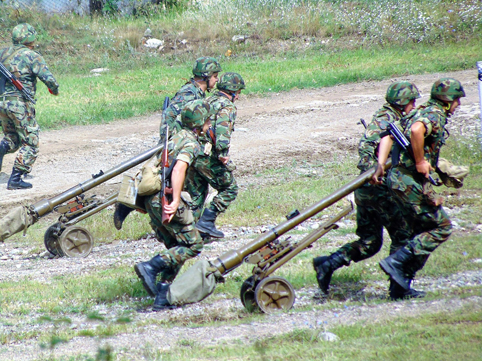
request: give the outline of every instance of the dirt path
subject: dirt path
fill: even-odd
[[[435,74],[405,77],[378,82],[367,82],[310,90],[299,90],[271,95],[265,98],[255,97],[244,97],[237,103],[239,111],[232,143],[231,155],[237,166],[237,176],[249,175],[265,168],[274,168],[297,161],[308,161],[333,160],[336,155],[356,155],[356,148],[364,127],[358,123],[360,118],[370,120],[374,112],[383,104],[385,91],[393,80],[413,80],[424,95],[418,102],[427,100],[433,81],[442,76],[453,76],[461,81],[467,92],[467,97],[454,117],[453,124],[462,119],[461,127],[469,119],[471,129],[476,124],[479,116],[477,74],[475,70],[447,74]],[[40,154],[32,172],[32,190],[6,191],[6,183],[0,184],[0,213],[4,214],[13,204],[30,203],[60,193],[89,178],[101,170],[105,171],[156,145],[158,140],[159,114],[119,121],[108,124],[70,127],[59,130],[40,132]],[[114,192],[122,178],[119,176],[95,190],[97,195]],[[14,159],[14,155],[7,155],[4,160],[3,172],[10,172]]]
[[[248,177],[265,168],[273,168],[292,163],[293,159],[299,162],[330,161],[348,156],[356,157],[356,148],[364,127],[356,123],[362,118],[368,121],[372,115],[384,102],[384,92],[393,80],[409,80],[415,82],[425,96],[418,102],[427,100],[433,81],[442,76],[453,76],[461,81],[468,94],[451,122],[451,131],[468,135],[480,131],[477,75],[475,70],[446,74],[435,74],[405,77],[379,82],[368,82],[311,90],[301,90],[271,95],[265,98],[244,96],[238,103],[239,112],[232,144],[232,157],[236,164],[238,178]],[[231,326],[190,328],[185,326],[191,320],[208,319],[223,316],[236,318],[243,308],[238,299],[215,300],[160,313],[137,313],[132,322],[142,325],[148,318],[175,323],[176,327],[141,326],[135,334],[129,333],[109,337],[106,342],[128,359],[141,360],[146,350],[168,349],[183,340],[190,340],[204,344],[213,344],[221,342],[251,342],[257,337],[264,337],[303,328],[321,328],[323,324],[334,325],[358,322],[381,322],[406,314],[434,313],[449,309],[458,310],[464,307],[481,307],[481,297],[459,298],[455,297],[432,301],[411,301],[346,307],[342,301],[335,309],[320,311],[301,311],[300,308],[314,303],[315,288],[298,290],[294,311],[287,313],[266,316],[262,321]],[[88,179],[100,170],[106,170],[157,144],[159,113],[154,115],[99,125],[74,127],[41,133],[40,155],[32,173],[33,189],[21,191],[6,191],[6,184],[0,184],[0,216],[19,203],[32,204],[41,199],[50,197]],[[74,272],[86,273],[121,263],[132,264],[138,260],[145,260],[158,244],[156,240],[143,238],[134,248],[127,239],[97,246],[87,259],[65,259],[50,260],[38,258],[34,262],[21,254],[0,260],[0,280],[12,280],[32,277],[48,284],[51,277]],[[0,349],[0,360],[30,360],[48,357],[49,353],[40,349],[38,339],[12,342]],[[482,280],[482,271],[456,274],[448,278],[419,280],[417,285],[426,291],[480,284]],[[87,337],[80,337],[56,348],[55,357],[65,357],[86,353],[92,356],[103,341],[95,341]],[[359,301],[384,298],[386,283],[367,282],[359,294],[348,295],[346,300]],[[44,327],[33,322],[35,314],[18,325],[6,315],[0,327],[0,333],[34,331]],[[229,236],[225,243],[212,243],[201,256],[209,259],[231,248],[238,248],[248,238]],[[95,189],[97,196],[109,195],[119,188],[120,176]],[[126,310],[118,304],[111,308],[100,305],[99,312],[109,319],[115,319]],[[74,323],[65,327],[77,330],[95,328],[79,316],[70,315]],[[12,168],[13,156],[8,154],[4,161],[4,171]],[[4,250],[10,248],[7,239]],[[234,233],[223,229],[228,235]]]

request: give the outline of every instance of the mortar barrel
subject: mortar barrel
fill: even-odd
[[[136,156],[110,169],[100,176],[83,182],[75,186],[64,192],[49,199],[43,199],[30,207],[38,218],[52,211],[54,207],[101,184],[114,177],[147,160],[159,151],[165,146],[161,144]]]
[[[245,257],[255,252],[265,245],[269,242],[274,240],[295,227],[304,221],[310,218],[343,198],[370,180],[375,172],[375,168],[372,168],[337,190],[317,203],[306,209],[301,211],[299,215],[280,224],[274,228],[266,232],[255,240],[236,250],[230,250],[210,262],[223,274],[226,274],[241,264]],[[387,161],[387,166],[390,164]]]

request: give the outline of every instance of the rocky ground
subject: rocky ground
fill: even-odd
[[[299,90],[262,97],[243,97],[238,104],[239,113],[232,144],[232,157],[237,165],[237,175],[243,187],[259,171],[299,162],[331,161],[356,156],[356,147],[363,130],[362,125],[358,124],[360,118],[368,120],[383,103],[383,96],[389,84],[395,80],[410,80],[416,82],[424,96],[419,102],[427,100],[432,82],[442,76],[453,76],[461,81],[468,94],[448,127],[452,134],[470,135],[480,131],[477,77],[476,70],[453,73],[411,76],[378,82],[368,82],[311,90]],[[126,359],[143,359],[140,355],[151,347],[167,349],[178,344],[179,340],[191,340],[204,344],[241,341],[250,342],[256,338],[283,333],[302,328],[320,328],[363,321],[368,322],[381,322],[409,312],[414,316],[420,313],[433,313],[448,309],[456,310],[467,306],[481,309],[482,297],[456,298],[373,303],[347,307],[346,301],[359,301],[386,298],[386,283],[366,281],[358,291],[348,294],[333,310],[309,310],[310,306],[320,302],[315,288],[297,289],[294,310],[288,313],[267,315],[259,321],[230,326],[208,326],[193,328],[185,326],[191,320],[213,320],[241,313],[243,308],[239,299],[218,299],[159,313],[136,312],[133,322],[154,319],[174,322],[176,326],[169,329],[152,325],[141,328],[134,334],[122,334],[110,337],[106,341]],[[124,120],[102,125],[73,127],[41,133],[40,155],[32,173],[33,189],[21,191],[6,191],[6,183],[0,183],[0,216],[4,215],[16,205],[33,203],[55,195],[87,180],[101,169],[105,171],[156,144],[159,121],[159,113],[146,117]],[[82,274],[121,263],[129,265],[149,257],[160,244],[149,236],[140,240],[118,240],[110,244],[95,245],[91,255],[82,259],[64,258],[50,259],[45,253],[33,254],[27,249],[18,248],[8,240],[0,248],[0,281],[34,278],[46,284],[54,277],[65,274]],[[211,259],[229,249],[237,248],[251,240],[250,236],[265,231],[271,225],[259,225],[251,228],[236,229],[222,228],[227,236],[225,241],[209,244],[203,253],[202,258]],[[417,287],[428,292],[482,284],[482,271],[468,271],[441,278],[424,278],[417,280]],[[11,341],[0,349],[0,360],[32,360],[47,356],[48,352],[40,349],[38,340]],[[74,355],[83,352],[93,355],[99,345],[86,337],[75,339],[56,348],[55,357]],[[0,333],[23,332],[50,326],[43,324],[37,325],[30,322],[11,324],[7,314],[0,326]],[[95,193],[100,197],[113,193],[119,188],[120,177],[116,177],[97,188]],[[124,311],[123,306],[109,307],[99,306],[99,312],[109,319],[114,319]],[[81,330],[93,327],[80,316],[67,327]],[[455,223],[455,232],[481,232],[482,226],[475,224],[469,229],[460,227]],[[4,172],[10,172],[14,157],[8,154],[4,161]],[[315,227],[316,222],[311,221],[303,224],[306,230]],[[458,209],[448,209],[456,216]],[[346,239],[353,239],[353,235],[346,235]]]

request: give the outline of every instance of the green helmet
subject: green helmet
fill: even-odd
[[[219,63],[215,58],[209,57],[202,57],[197,59],[195,63],[193,68],[193,72],[194,76],[199,77],[209,77],[213,75],[213,73],[218,73],[222,71],[222,69]]]
[[[16,25],[12,32],[12,41],[14,45],[19,44],[27,44],[32,42],[36,40],[37,34],[36,30],[31,25],[27,23]]]
[[[204,123],[206,118],[210,115],[210,105],[205,100],[199,99],[187,103],[184,107],[181,112],[181,120],[183,125],[188,128],[191,129],[202,127]]]
[[[217,88],[220,90],[226,90],[231,92],[235,92],[242,89],[245,89],[245,83],[242,77],[238,73],[232,72],[227,72],[223,74],[222,75],[217,83]]]
[[[461,97],[466,97],[465,92],[461,84],[458,80],[451,78],[443,78],[436,81],[433,85],[431,91],[431,98],[440,100],[444,102],[450,102],[455,100]]]
[[[417,88],[413,83],[406,81],[398,81],[400,82],[395,82],[388,87],[386,95],[386,101],[391,104],[395,105],[404,106],[408,104],[411,100],[415,99],[420,98],[420,94]]]

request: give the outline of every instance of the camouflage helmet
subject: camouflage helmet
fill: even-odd
[[[222,75],[217,83],[217,88],[220,90],[226,90],[231,92],[235,92],[242,89],[245,89],[245,83],[243,78],[238,73],[232,72],[227,72],[223,74]]]
[[[395,82],[388,87],[386,95],[386,101],[391,104],[395,105],[404,106],[410,103],[411,100],[415,99],[420,98],[420,94],[417,88],[413,83],[406,81],[398,81],[400,82]]]
[[[27,44],[32,42],[36,40],[37,34],[36,29],[35,31],[34,27],[27,23],[23,23],[16,26],[14,28],[12,32],[12,41],[14,45],[19,44]]]
[[[181,119],[183,126],[192,129],[202,127],[204,123],[206,118],[210,115],[210,105],[205,100],[199,99],[187,103],[184,107],[181,112]]]
[[[461,97],[466,97],[465,92],[461,84],[458,80],[451,78],[441,78],[434,83],[431,90],[431,98],[440,100],[444,102],[450,102],[455,100]]]
[[[193,72],[194,76],[199,77],[211,77],[214,73],[218,73],[222,71],[222,69],[219,63],[215,58],[209,57],[201,57],[196,60],[193,68]]]

